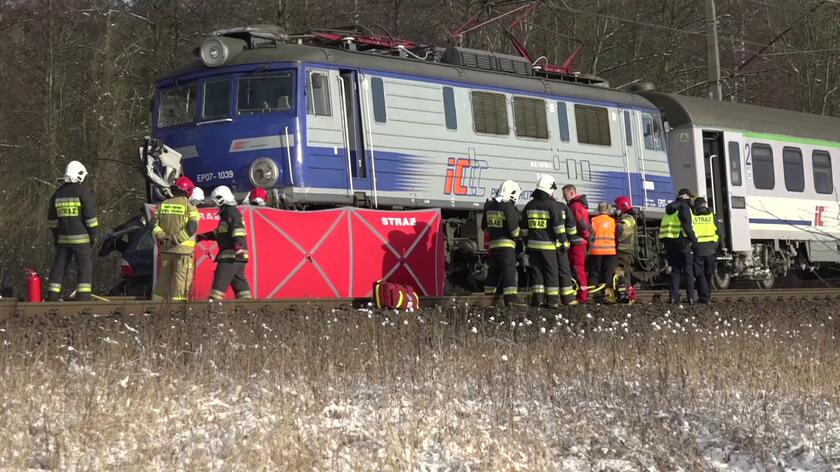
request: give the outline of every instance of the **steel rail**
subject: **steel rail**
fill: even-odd
[[[0,299],[0,321],[23,316],[113,316],[133,314],[153,314],[164,313],[197,315],[226,312],[235,313],[262,312],[302,312],[316,309],[325,310],[337,309],[341,310],[374,308],[370,299],[362,298],[318,299],[228,300],[221,302],[156,302],[125,297],[105,301],[85,302],[66,302],[32,303]],[[840,288],[808,288],[804,289],[722,290],[714,292],[714,304],[768,300],[780,302],[805,299],[824,300],[840,300]],[[494,297],[481,294],[470,294],[439,297],[429,297],[421,299],[421,307],[470,306],[480,308],[494,305]],[[639,291],[639,303],[662,303],[668,300],[668,292],[660,290]],[[522,297],[527,300],[528,294]]]

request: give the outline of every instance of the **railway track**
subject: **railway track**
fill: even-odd
[[[195,315],[223,312],[241,313],[286,311],[291,312],[315,309],[346,309],[365,308],[370,306],[370,299],[301,299],[232,301],[216,302],[163,303],[118,296],[107,301],[34,303],[0,300],[0,321],[16,317],[57,315],[62,316],[109,316],[135,314],[178,313],[187,313]],[[808,288],[804,289],[737,290],[723,290],[715,292],[714,299],[715,304],[766,300],[782,302],[799,299],[840,300],[840,288]],[[423,307],[440,306],[468,305],[476,307],[487,307],[493,305],[493,298],[482,294],[424,298],[420,301]],[[668,300],[668,295],[666,291],[659,290],[639,291],[639,303],[660,303]]]

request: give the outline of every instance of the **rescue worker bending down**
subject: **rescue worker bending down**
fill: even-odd
[[[521,192],[520,186],[512,180],[507,180],[502,183],[496,197],[485,202],[481,228],[488,232],[490,237],[488,263],[488,269],[484,291],[488,295],[495,295],[501,290],[505,304],[511,306],[518,305],[518,294],[516,274],[516,241],[520,234],[520,216],[515,206]]]
[[[631,272],[637,250],[638,238],[637,231],[636,212],[629,197],[623,196],[615,198],[615,202],[617,213],[617,236],[618,240],[617,251],[617,262],[623,283],[615,283],[617,292],[621,291],[619,287],[623,287],[624,293],[617,293],[616,296],[619,300],[626,298],[626,294],[627,289],[632,283],[631,276]]]
[[[604,284],[612,284],[615,267],[617,249],[616,244],[617,237],[615,220],[609,213],[610,208],[607,202],[603,201],[598,204],[598,215],[591,220],[594,236],[594,241],[589,254],[589,281],[594,286],[602,286],[597,296],[599,301],[603,301],[606,290],[602,289]]]
[[[78,301],[89,301],[92,297],[92,248],[96,242],[98,222],[94,199],[90,191],[81,185],[88,174],[84,165],[76,160],[67,164],[63,178],[64,182],[53,194],[48,213],[48,223],[53,235],[56,253],[49,280],[47,301],[56,301],[60,298],[65,271],[72,258],[75,261],[78,279],[76,292]]]
[[[192,285],[194,270],[194,251],[196,243],[196,235],[201,217],[197,209],[189,200],[191,181],[179,179],[171,189],[173,197],[164,201],[157,207],[156,222],[153,231],[154,238],[158,241],[160,250],[160,265],[152,299],[156,301],[168,300],[175,301],[187,301]]]
[[[659,236],[665,246],[667,261],[671,268],[670,303],[677,304],[680,300],[680,290],[681,280],[685,281],[687,300],[689,304],[694,304],[694,279],[692,246],[698,242],[692,227],[692,213],[690,205],[691,194],[688,189],[683,188],[679,190],[676,200],[667,205],[665,215],[661,221]]]
[[[716,268],[716,255],[719,238],[714,213],[708,208],[706,200],[701,197],[695,198],[692,216],[692,226],[698,242],[692,246],[694,262],[693,266],[697,289],[700,303],[706,304],[711,303],[712,281]]]
[[[569,258],[569,252],[571,245],[570,238],[577,235],[576,221],[571,210],[562,200],[562,191],[554,191],[555,205],[559,207],[559,212],[563,221],[563,230],[558,239],[557,247],[558,269],[561,302],[565,305],[577,305],[576,295],[576,291],[573,285],[571,269]]]
[[[553,199],[551,194],[557,187],[553,176],[543,175],[538,180],[536,188],[532,194],[532,200],[524,207],[522,222],[520,224],[531,269],[531,278],[532,306],[557,307],[559,294],[557,245],[561,234],[565,231],[564,226],[560,213],[560,208]]]
[[[245,275],[245,268],[249,259],[247,247],[247,235],[242,216],[236,207],[237,202],[231,190],[226,186],[218,186],[211,194],[211,198],[221,209],[219,213],[219,225],[215,231],[203,233],[198,236],[199,241],[206,240],[214,240],[218,242],[219,251],[216,257],[217,266],[214,276],[211,293],[211,300],[223,300],[228,287],[232,286],[236,299],[252,299],[248,281]]]
[[[578,194],[575,186],[570,184],[563,187],[563,196],[575,218],[577,226],[577,234],[570,236],[570,242],[569,259],[572,271],[579,285],[579,290],[577,298],[580,303],[589,303],[589,283],[587,275],[586,258],[588,247],[592,236],[591,225],[588,209],[588,203],[585,195]]]

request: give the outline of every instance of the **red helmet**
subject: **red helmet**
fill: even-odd
[[[617,208],[622,212],[629,212],[632,208],[632,203],[629,197],[625,196],[618,196],[614,201]]]
[[[191,195],[195,187],[194,183],[186,176],[181,176],[176,181],[176,186],[181,190],[185,192],[188,196]]]
[[[258,199],[262,199],[263,201],[267,200],[268,194],[266,189],[261,187],[256,187],[251,190],[250,194],[250,198],[252,201]]]

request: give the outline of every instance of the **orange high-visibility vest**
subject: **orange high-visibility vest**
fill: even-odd
[[[591,219],[594,235],[594,243],[590,248],[590,255],[616,255],[616,223],[614,218],[609,215],[602,214]]]

